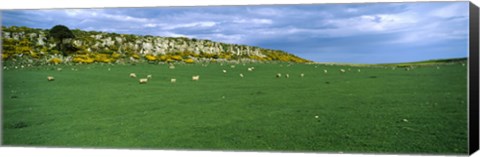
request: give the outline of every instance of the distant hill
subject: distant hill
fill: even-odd
[[[194,39],[182,37],[163,37],[146,35],[144,36],[128,34],[122,34],[91,31],[85,31],[76,29],[72,30],[75,37],[74,39],[63,41],[72,46],[69,48],[70,52],[65,56],[57,49],[57,44],[53,38],[49,37],[49,30],[14,26],[8,27],[2,26],[2,60],[15,60],[22,58],[27,58],[30,60],[39,60],[53,62],[74,62],[83,63],[104,62],[108,63],[121,62],[135,62],[140,61],[163,62],[185,62],[189,63],[201,61],[277,61],[303,63],[311,61],[299,57],[284,51],[268,49],[252,46],[234,44],[230,44],[200,39]]]
[[[437,59],[421,61],[411,62],[397,63],[379,64],[380,65],[392,65],[396,66],[407,65],[427,65],[440,64],[457,63],[466,63],[468,59],[469,58],[463,57],[465,58],[457,58],[441,59]]]

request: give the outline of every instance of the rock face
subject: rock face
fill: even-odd
[[[72,30],[76,38],[69,41],[74,47],[78,49],[78,53],[92,53],[113,52],[127,55],[136,54],[140,56],[152,55],[156,56],[170,54],[181,54],[179,55],[189,54],[193,56],[230,56],[223,59],[243,59],[248,58],[256,60],[261,60],[268,61],[273,60],[299,62],[307,62],[309,61],[283,51],[267,49],[251,46],[233,44],[229,44],[199,39],[192,39],[181,37],[171,38],[173,37],[145,36],[88,31]],[[15,26],[7,27],[2,26],[2,37],[13,42],[25,39],[30,41],[33,50],[40,52],[40,49],[45,50],[51,50],[55,48],[56,42],[48,37],[48,30],[36,29]]]

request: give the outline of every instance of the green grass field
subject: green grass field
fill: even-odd
[[[3,121],[2,144],[16,146],[125,148],[216,150],[331,152],[459,154],[466,154],[468,150],[467,134],[467,68],[459,63],[434,66],[422,66],[409,71],[379,67],[358,67],[298,64],[279,63],[275,64],[238,64],[234,69],[228,64],[212,63],[205,67],[200,64],[178,64],[175,69],[168,69],[168,65],[146,64],[132,65],[102,65],[98,64],[70,66],[62,65],[3,70],[2,116]],[[142,78],[151,73],[154,77],[146,84],[139,84],[137,79],[128,77],[131,72]],[[289,74],[290,78],[275,78],[276,73]],[[191,76],[200,74],[200,81],[192,81]],[[54,76],[56,81],[47,81],[48,75]],[[177,83],[170,83],[170,78],[177,78]],[[246,71],[251,66],[256,67],[253,72]],[[338,72],[340,68],[347,69],[345,73]],[[240,72],[246,77],[241,79]],[[57,71],[58,66],[64,70]],[[225,75],[223,69],[228,71]]]

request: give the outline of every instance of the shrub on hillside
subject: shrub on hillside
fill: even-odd
[[[49,60],[49,64],[50,63],[58,64],[62,62],[63,61],[59,58],[53,58]]]
[[[148,54],[144,57],[149,61],[154,61],[158,59],[153,55],[149,54]]]
[[[182,59],[182,56],[178,55],[173,55],[175,56],[171,56],[170,58],[177,61],[182,61],[183,57]]]
[[[9,58],[10,56],[11,55],[7,54],[2,53],[1,56],[2,54],[2,59],[5,60]]]
[[[190,58],[186,59],[183,61],[186,63],[194,63],[194,60]]]

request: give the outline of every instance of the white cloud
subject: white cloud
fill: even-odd
[[[126,15],[118,15],[103,13],[99,14],[100,17],[103,17],[111,19],[118,21],[131,22],[145,22],[150,21],[146,18],[138,18]]]
[[[66,12],[65,13],[69,16],[77,16],[79,14],[83,13],[83,11],[78,9],[68,9],[64,11]]]
[[[263,24],[272,24],[273,22],[273,21],[269,19],[264,19],[254,18],[252,19],[237,19],[233,21],[234,23],[247,24],[256,24],[254,25]]]
[[[250,13],[258,15],[267,16],[274,16],[281,15],[282,13],[281,11],[273,8],[247,8],[247,11]]]
[[[351,13],[355,13],[359,11],[358,9],[352,8],[348,8],[344,11]]]
[[[247,36],[248,35],[241,34],[237,34],[227,35],[220,33],[212,33],[214,34],[202,35],[201,35],[196,36],[202,39],[207,39],[215,41],[220,41],[228,43],[245,44],[246,44],[247,41],[245,40]]]
[[[196,38],[196,36],[192,35],[181,34],[173,32],[160,32],[155,35],[159,36],[163,36],[174,37],[183,37],[192,38]]]
[[[428,24],[423,26],[419,26],[419,28],[415,30],[411,31],[407,31],[401,34],[400,33],[400,37],[394,40],[386,42],[387,43],[392,43],[396,44],[405,43],[428,44],[430,43],[448,40],[451,40],[466,39],[468,35],[468,30],[466,29],[452,30],[444,28],[443,29],[439,29],[439,28],[441,24],[439,23],[431,23],[433,24]]]
[[[458,16],[468,16],[468,9],[467,11],[464,9],[468,8],[466,3],[455,3],[448,5],[434,10],[429,13],[429,15],[436,17],[446,18]]]
[[[157,25],[159,24],[148,23],[143,25],[145,26],[143,27],[148,27],[151,28],[159,26]]]
[[[203,22],[194,22],[181,24],[161,25],[162,29],[167,30],[171,30],[180,28],[184,28],[199,27],[212,27],[216,25],[217,25],[217,23],[212,21],[205,21]]]

